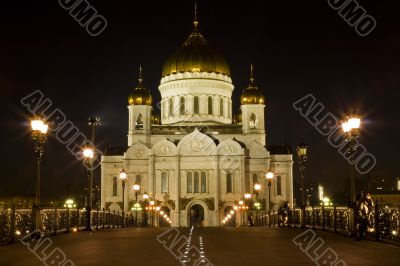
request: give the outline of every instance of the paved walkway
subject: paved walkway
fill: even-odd
[[[190,235],[190,229],[181,229],[174,231],[167,231],[170,229],[136,229],[129,228],[105,231],[71,233],[53,237],[42,243],[36,251],[36,255],[26,246],[20,243],[0,247],[0,265],[10,265],[26,266],[45,265],[39,258],[45,258],[56,248],[60,248],[44,261],[49,265],[58,265],[56,256],[62,250],[67,258],[76,265],[97,265],[104,266],[119,265],[180,265],[186,251],[189,257],[199,251],[204,257],[202,265],[207,265],[207,261],[217,266],[222,265],[318,265],[312,260],[330,248],[320,260],[320,265],[330,265],[323,263],[330,260],[328,255],[336,256],[345,263],[340,265],[399,265],[400,259],[400,247],[372,241],[365,241],[357,242],[352,239],[330,233],[317,231],[314,240],[321,238],[312,244],[307,254],[293,243],[293,239],[304,231],[287,228],[281,229],[273,228],[269,229],[253,228],[195,228]],[[297,238],[297,243],[302,243],[305,248],[312,238],[312,232]],[[173,248],[173,239],[183,246],[179,251],[177,247]],[[190,236],[190,245],[186,245],[183,241]],[[179,261],[173,254],[181,255]],[[195,257],[197,261],[201,262],[201,257]],[[188,259],[186,265],[193,265]],[[177,239],[184,236],[181,242]],[[49,243],[48,249],[43,248]],[[35,243],[30,243],[33,249]],[[315,248],[323,243],[319,249]],[[198,249],[191,249],[193,245]],[[171,247],[170,251],[165,247]],[[74,264],[65,264],[69,266]]]

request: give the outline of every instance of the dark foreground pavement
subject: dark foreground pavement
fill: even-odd
[[[316,242],[310,249],[308,255],[292,242],[293,238],[304,232],[296,229],[224,228],[195,228],[191,237],[191,246],[194,245],[204,253],[205,259],[216,265],[318,265],[312,260],[329,248],[331,253],[333,252],[345,263],[337,265],[400,265],[400,247],[392,245],[370,241],[357,242],[352,239],[330,233],[326,233],[317,231],[314,240],[320,237],[324,242],[320,249],[315,249],[322,241]],[[50,238],[51,246],[42,252],[48,256],[54,248],[60,248],[69,260],[76,265],[119,265],[182,265],[172,253],[178,254],[177,250],[169,250],[157,240],[158,236],[170,229],[133,229],[132,228],[104,231],[71,233]],[[45,265],[41,260],[46,255],[39,255],[45,245],[37,250],[38,257],[20,242],[12,245],[0,246],[0,265],[13,265],[28,266]],[[172,246],[171,237],[180,236],[189,237],[190,229],[179,229],[179,231],[171,231],[161,237],[167,247]],[[56,265],[54,258],[48,258],[45,262],[49,265]],[[306,236],[300,239],[306,244],[311,239]],[[180,252],[188,251],[185,247]],[[324,265],[322,259],[319,264]],[[53,257],[60,253],[55,252]],[[69,266],[74,264],[65,264]]]

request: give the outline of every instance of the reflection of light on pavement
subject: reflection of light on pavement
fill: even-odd
[[[188,240],[184,254],[182,261],[182,263],[186,263],[187,262],[187,258],[188,254],[191,244],[191,240],[193,232],[194,226],[192,226],[190,231],[189,234]]]
[[[200,262],[199,262],[195,265],[203,265],[203,263],[207,263],[204,250],[204,245],[202,236],[199,236],[199,248],[198,250],[196,246],[192,246],[192,241],[193,231],[195,227],[196,226],[192,226],[189,233],[188,240],[183,257],[181,261],[182,265],[186,265],[186,263],[193,263],[193,254],[189,254],[189,252],[191,248],[195,248],[198,253],[199,251],[200,257]],[[188,258],[188,256],[192,256],[192,258]]]
[[[205,262],[205,258],[203,245],[203,241],[201,235],[199,238],[200,248],[201,262],[203,263]]]

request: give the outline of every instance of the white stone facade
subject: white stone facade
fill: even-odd
[[[189,226],[192,206],[201,214],[201,221],[204,226],[220,226],[227,209],[232,208],[250,192],[255,200],[254,184],[259,183],[263,188],[258,194],[258,200],[262,202],[263,210],[268,209],[268,186],[265,178],[266,172],[272,170],[275,174],[271,188],[271,204],[275,209],[286,204],[293,207],[293,193],[292,156],[288,148],[283,152],[278,152],[267,145],[264,111],[266,107],[263,100],[250,101],[254,91],[253,74],[251,70],[251,87],[245,103],[260,103],[240,105],[241,119],[234,122],[232,110],[232,94],[234,86],[229,75],[229,68],[222,59],[210,51],[204,38],[199,34],[195,22],[195,30],[184,44],[179,56],[175,55],[166,66],[159,88],[161,96],[160,111],[161,124],[154,121],[154,110],[151,105],[151,98],[143,87],[141,74],[139,88],[131,99],[128,109],[129,114],[128,129],[128,147],[125,152],[117,153],[108,152],[101,160],[101,203],[103,208],[121,211],[122,201],[122,187],[118,175],[123,168],[127,173],[127,180],[125,194],[125,212],[131,211],[136,199],[142,204],[149,204],[143,198],[144,192],[169,214],[172,221],[172,226]],[[133,188],[133,184],[140,184],[140,191],[136,194]],[[187,69],[181,72],[176,68]],[[226,72],[215,73],[222,69]],[[189,50],[184,48],[193,45]]]
[[[120,210],[122,199],[122,186],[118,178],[120,170],[125,169],[128,176],[125,195],[125,211],[129,210],[135,200],[135,193],[132,188],[134,183],[140,183],[139,202],[144,192],[148,193],[158,204],[169,209],[173,226],[188,226],[190,209],[195,204],[202,206],[204,210],[204,226],[220,226],[225,207],[237,205],[246,193],[253,193],[254,182],[258,181],[263,188],[259,195],[259,200],[268,199],[267,184],[265,178],[266,172],[271,169],[275,174],[271,190],[271,200],[275,209],[287,202],[293,207],[292,154],[272,155],[267,151],[264,115],[264,105],[242,105],[243,123],[232,125],[230,101],[233,87],[228,80],[221,84],[221,90],[206,87],[213,84],[210,80],[203,80],[196,77],[191,83],[187,79],[181,85],[179,80],[174,80],[174,86],[165,81],[160,86],[163,103],[168,101],[169,97],[185,97],[187,102],[184,115],[175,112],[180,107],[175,105],[172,117],[162,115],[162,125],[152,125],[150,116],[152,107],[144,105],[128,105],[129,113],[128,148],[123,155],[102,156],[101,178],[102,196],[102,207]],[[224,112],[209,114],[203,111],[208,106],[207,96],[216,99],[223,98]],[[194,114],[190,96],[198,94],[205,97],[200,98],[200,110],[199,114]],[[135,128],[139,114],[143,119],[141,128]],[[258,118],[252,123],[248,117],[251,112]],[[203,88],[195,91],[191,86]],[[176,85],[179,89],[172,93]],[[218,104],[215,104],[215,109],[219,110]],[[220,83],[219,79],[213,85]]]

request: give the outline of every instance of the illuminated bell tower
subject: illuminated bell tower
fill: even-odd
[[[264,118],[265,100],[264,96],[255,84],[253,74],[254,70],[253,65],[251,65],[250,74],[250,83],[243,91],[241,98],[241,111],[243,131],[244,134],[265,134],[265,116]],[[259,143],[264,145],[266,143]]]
[[[152,110],[152,97],[149,90],[144,86],[144,81],[142,75],[142,68],[140,65],[138,83],[131,94],[128,99],[129,120],[128,131],[128,146],[130,146],[135,142],[140,141],[148,145],[151,126]]]

